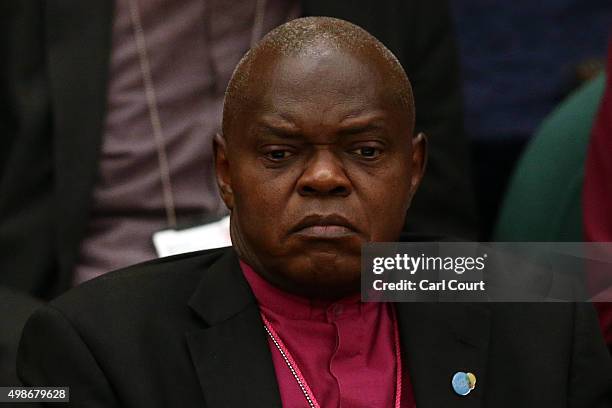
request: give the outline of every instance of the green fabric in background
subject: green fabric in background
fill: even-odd
[[[583,241],[582,214],[582,189],[584,174],[584,163],[592,126],[605,86],[605,75],[601,75],[578,89],[557,107],[544,121],[518,162],[503,203],[493,237],[493,241],[543,241],[550,242]]]

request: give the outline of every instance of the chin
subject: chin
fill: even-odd
[[[286,243],[287,253],[294,254],[303,254],[313,258],[321,258],[327,262],[331,258],[341,258],[360,257],[362,245],[366,242],[360,235],[354,234],[332,239],[321,239],[297,234],[292,236]]]

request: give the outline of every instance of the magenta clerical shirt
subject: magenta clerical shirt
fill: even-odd
[[[274,287],[263,279],[246,264],[241,262],[242,270],[258,302],[260,309],[295,360],[320,406],[348,408],[394,407],[396,391],[396,357],[394,337],[395,321],[391,303],[361,303],[358,295],[335,302],[315,301],[286,293]],[[305,397],[275,345],[268,339],[283,406],[287,408],[308,407]],[[406,370],[403,370],[402,387],[402,407],[412,408],[414,404]]]

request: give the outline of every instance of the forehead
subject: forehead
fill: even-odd
[[[359,56],[355,54],[323,47],[316,47],[297,55],[271,55],[255,67],[254,80],[250,87],[255,101],[264,110],[289,110],[311,108],[321,111],[340,111],[382,109],[388,107],[386,101],[387,92],[384,79],[384,74],[372,61],[368,61],[366,56]]]

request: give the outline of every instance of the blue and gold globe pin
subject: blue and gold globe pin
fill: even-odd
[[[472,373],[458,372],[453,375],[452,381],[452,386],[454,391],[459,395],[463,396],[467,395],[475,388],[476,384],[476,376]]]

